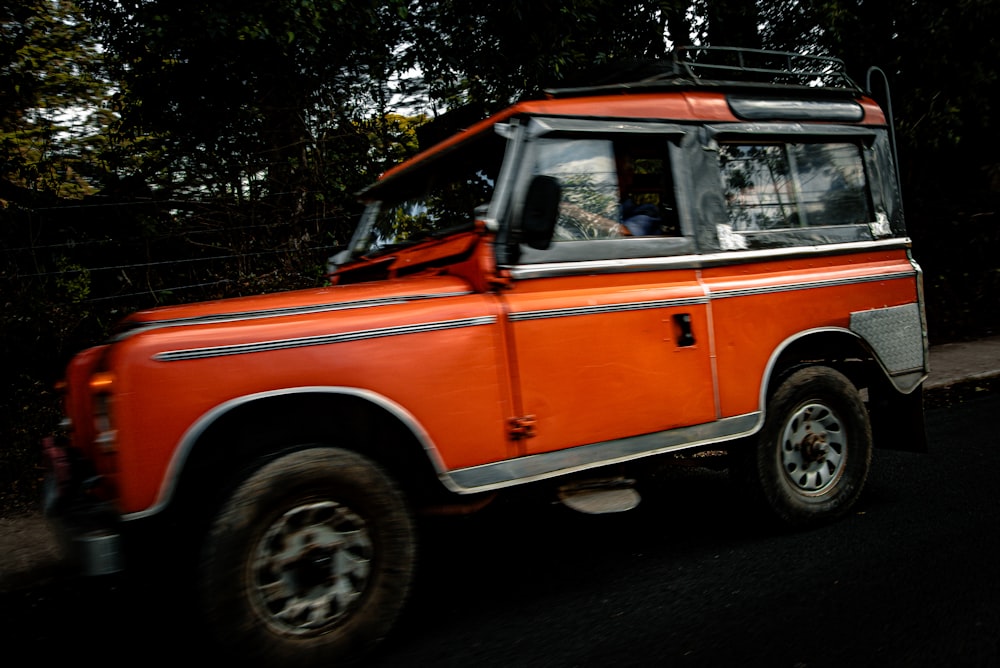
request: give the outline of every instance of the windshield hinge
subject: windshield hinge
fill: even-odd
[[[510,438],[514,440],[529,438],[533,437],[535,434],[536,419],[534,415],[525,416],[510,418],[508,422],[508,430]]]

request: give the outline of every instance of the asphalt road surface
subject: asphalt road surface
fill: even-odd
[[[827,666],[1000,667],[1000,434],[997,429],[1000,395],[992,394],[953,407],[928,411],[930,453],[921,455],[877,450],[868,486],[855,513],[837,524],[801,533],[775,533],[749,522],[723,473],[699,469],[663,476],[634,512],[585,517],[558,506],[499,506],[477,516],[433,523],[422,551],[420,580],[398,630],[369,664],[373,666],[766,666],[796,668]],[[0,594],[0,634],[9,657],[22,657],[20,665],[84,659],[108,665],[158,664],[199,658],[197,642],[173,624],[185,611],[162,605],[148,590],[124,579],[82,580],[66,577],[24,590]]]

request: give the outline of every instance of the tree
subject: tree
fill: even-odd
[[[764,46],[759,29],[761,19],[759,7],[762,3],[743,0],[712,0],[706,3],[707,32],[712,44],[735,46],[747,48],[760,48]]]
[[[105,169],[99,155],[105,143],[104,133],[110,118],[103,104],[108,95],[108,83],[103,75],[101,54],[87,22],[72,2],[53,0],[1,0],[0,5],[0,180],[0,206],[47,197],[79,198],[93,192]]]
[[[424,74],[430,99],[445,108],[472,102],[491,108],[503,106],[525,95],[536,94],[541,88],[580,78],[588,70],[618,61],[666,58],[672,41],[687,43],[692,29],[684,11],[688,4],[671,0],[615,2],[604,0],[518,0],[475,2],[468,0],[425,0],[413,6],[407,31],[408,55]]]
[[[393,48],[399,41],[398,22],[407,9],[403,0],[353,3],[305,0],[277,3],[260,0],[231,0],[183,6],[169,0],[81,0],[109,53],[122,88],[116,100],[122,117],[116,129],[123,140],[145,142],[142,177],[164,193],[225,198],[235,202],[266,202],[271,209],[260,214],[285,220],[315,208],[317,194],[353,192],[384,166],[379,155],[370,153],[362,126],[386,115],[388,101],[387,82],[397,69]]]

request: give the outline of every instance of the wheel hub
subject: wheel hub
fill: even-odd
[[[816,462],[821,462],[825,459],[828,449],[825,443],[826,439],[826,435],[809,432],[803,439],[800,445],[800,452],[804,460],[811,463]],[[811,425],[807,425],[808,430]]]
[[[846,453],[847,439],[843,422],[832,409],[820,403],[810,403],[802,406],[791,414],[782,433],[781,458],[782,469],[786,479],[793,488],[806,495],[819,495],[825,493],[842,476]]]
[[[251,566],[256,586],[252,593],[254,604],[272,627],[284,633],[298,635],[322,632],[348,616],[367,587],[371,570],[372,543],[363,519],[347,507],[332,501],[325,501],[297,506],[278,518],[267,530],[259,542]]]

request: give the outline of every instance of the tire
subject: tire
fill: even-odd
[[[401,495],[390,478],[371,461],[351,451],[324,447],[311,447],[282,456],[263,466],[240,484],[218,515],[204,545],[199,585],[206,626],[223,655],[257,665],[337,665],[352,662],[370,651],[391,629],[406,600],[414,572],[415,540],[412,518]]]
[[[867,411],[856,388],[843,374],[829,367],[813,366],[797,370],[784,381],[769,401],[764,424],[754,447],[747,449],[737,461],[737,476],[769,516],[792,528],[804,528],[840,518],[849,512],[862,492],[871,465],[872,437]]]

